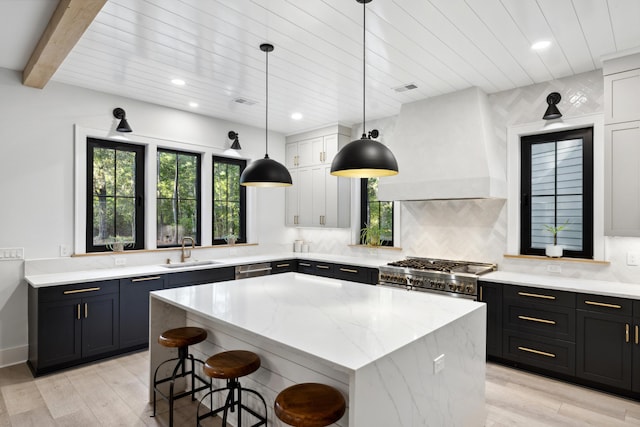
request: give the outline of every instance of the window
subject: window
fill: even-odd
[[[213,156],[213,244],[225,244],[230,236],[234,236],[237,242],[246,242],[246,215],[245,211],[246,195],[246,188],[240,185],[240,176],[246,166],[246,161],[235,159]]]
[[[192,153],[163,149],[158,149],[157,154],[157,247],[168,247],[180,245],[184,237],[192,237],[196,244],[200,244],[200,155]]]
[[[378,231],[375,234],[379,235],[380,244],[384,246],[393,246],[393,214],[394,207],[392,202],[379,201],[377,198],[378,178],[361,179],[361,229],[368,227]],[[363,236],[361,235],[360,243],[365,244]]]
[[[104,251],[113,248],[112,243],[122,243],[125,249],[144,249],[144,147],[141,146],[87,138],[87,207],[86,252]]]
[[[565,227],[557,235],[557,244],[564,246],[564,257],[593,258],[593,128],[586,128],[560,132],[522,137],[521,180],[521,254],[544,255],[544,246],[554,243],[553,236],[545,227]]]

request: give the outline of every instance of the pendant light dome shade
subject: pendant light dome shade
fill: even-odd
[[[364,178],[396,175],[398,172],[398,166],[394,155],[386,146],[379,142],[368,138],[364,133],[361,139],[352,141],[341,149],[334,158],[331,167],[331,175],[353,178]]]
[[[245,186],[266,187],[271,187],[288,186],[292,185],[292,179],[290,174],[286,167],[280,163],[269,158],[266,154],[265,158],[254,161],[246,167],[241,176],[240,184]]]
[[[360,139],[352,141],[342,148],[333,159],[330,172],[332,175],[353,178],[368,178],[394,175],[398,174],[398,166],[394,155],[385,145],[373,140],[364,133]],[[363,5],[363,120],[362,125],[365,129],[366,114],[365,116],[366,106],[365,98],[366,94],[366,82],[365,78],[366,66],[366,4],[372,0],[355,0]],[[373,131],[369,134],[377,138],[378,131]]]
[[[266,97],[265,120],[265,155],[263,159],[253,161],[245,168],[240,177],[240,184],[244,186],[265,187],[279,187],[292,185],[292,179],[290,174],[286,167],[280,163],[269,158],[268,153],[268,53],[274,50],[274,46],[270,44],[265,43],[260,45],[260,49],[266,53]]]

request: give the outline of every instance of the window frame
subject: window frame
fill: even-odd
[[[196,186],[196,203],[197,201],[196,216],[197,223],[196,232],[196,236],[188,236],[193,237],[195,241],[194,246],[201,246],[202,237],[202,155],[198,153],[163,147],[157,147],[156,152],[156,162],[158,162],[158,157],[162,152],[176,154],[176,156],[181,154],[195,156],[197,159]],[[162,245],[158,243],[157,229],[158,227],[158,188],[157,184],[159,176],[159,168],[156,166],[156,210],[155,214],[156,218],[156,248],[171,248],[180,247],[181,243],[166,245]]]
[[[364,244],[361,232],[367,226],[369,217],[369,204],[370,202],[368,196],[368,182],[369,178],[362,178],[360,181],[360,227],[358,233],[358,240],[359,244]],[[378,200],[377,203],[391,203],[391,240],[381,240],[381,246],[393,247],[395,238],[395,205],[393,201],[382,201]]]
[[[533,144],[547,142],[568,140],[581,138],[583,142],[582,176],[583,188],[582,210],[583,216],[582,239],[582,251],[564,249],[563,257],[571,258],[594,259],[594,164],[593,160],[594,150],[593,140],[595,131],[593,126],[588,126],[566,130],[554,132],[528,135],[520,137],[520,216],[520,254],[545,256],[545,248],[531,248],[531,148]],[[557,197],[557,192],[554,192],[554,197]]]
[[[94,245],[93,240],[93,174],[94,148],[104,148],[132,152],[136,153],[136,158],[135,165],[136,169],[135,192],[135,199],[136,213],[134,222],[136,231],[135,234],[135,244],[131,246],[126,246],[123,250],[137,250],[145,248],[145,159],[146,150],[144,146],[90,137],[86,137],[86,142],[86,200],[85,249],[87,253],[108,252],[109,248],[105,245]]]
[[[211,177],[211,238],[213,246],[220,245],[225,245],[228,243],[223,239],[216,239],[215,236],[215,195],[215,177],[216,163],[222,163],[240,166],[240,175],[244,171],[247,166],[247,160],[238,158],[233,158],[215,155],[212,156]],[[240,232],[236,241],[236,243],[247,243],[247,191],[246,187],[239,184],[240,194]]]

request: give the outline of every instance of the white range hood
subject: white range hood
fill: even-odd
[[[393,133],[385,138],[397,159],[399,167],[399,175],[379,178],[378,195],[379,200],[417,200],[452,199],[506,198],[505,150],[498,147],[492,125],[487,96],[478,88],[474,88],[402,105]]]

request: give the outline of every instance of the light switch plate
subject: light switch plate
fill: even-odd
[[[640,263],[640,253],[636,252],[628,252],[627,255],[627,265],[632,266],[638,266]]]
[[[24,259],[24,248],[17,248],[0,248],[0,261],[20,260]]]

